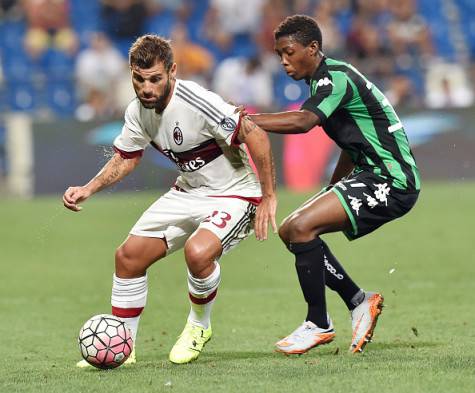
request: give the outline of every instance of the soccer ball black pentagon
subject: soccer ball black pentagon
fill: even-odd
[[[101,369],[111,369],[120,366],[129,356],[133,348],[133,342],[130,331],[123,321],[119,318],[112,315],[103,314],[94,316],[85,322],[79,333],[78,342],[82,357],[90,364],[95,367]]]

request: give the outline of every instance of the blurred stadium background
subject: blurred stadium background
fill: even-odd
[[[0,0],[0,195],[28,196],[61,192],[68,184],[85,182],[105,159],[101,153],[119,131],[124,109],[134,94],[130,85],[127,63],[127,52],[130,44],[140,34],[150,32],[170,37],[173,43],[180,78],[194,80],[216,91],[232,102],[246,105],[250,111],[281,110],[297,106],[307,97],[307,85],[293,81],[284,74],[273,51],[273,29],[287,15],[302,13],[315,16],[323,30],[323,47],[325,54],[351,62],[381,88],[401,114],[425,179],[474,179],[475,125],[473,81],[475,74],[475,1],[468,0],[125,0]],[[325,178],[334,159],[334,146],[322,133],[317,131],[298,137],[273,138],[279,182],[294,190],[310,191]],[[150,155],[142,169],[121,188],[167,187],[175,175],[174,169],[160,157]]]
[[[473,311],[473,202],[475,194],[475,120],[473,82],[475,78],[475,0],[0,0],[0,223],[0,316],[0,335],[5,343],[0,362],[0,392],[78,392],[157,391],[193,392],[314,392],[316,385],[321,392],[473,393],[475,389],[475,319]],[[275,234],[262,244],[251,238],[223,259],[223,282],[213,318],[215,336],[197,363],[183,368],[169,364],[167,357],[188,310],[184,262],[180,251],[151,270],[147,311],[142,318],[137,367],[122,368],[112,373],[84,372],[73,367],[79,356],[76,341],[78,329],[93,314],[108,312],[114,249],[148,204],[173,183],[177,171],[160,155],[148,150],[140,166],[116,189],[142,192],[106,192],[87,202],[84,213],[73,214],[62,207],[60,196],[68,186],[84,184],[106,162],[112,142],[122,126],[124,108],[133,96],[127,64],[127,49],[136,36],[150,31],[172,38],[180,78],[194,79],[253,112],[297,107],[307,96],[307,85],[294,82],[283,73],[273,50],[273,29],[285,16],[300,12],[315,16],[323,31],[324,53],[353,63],[384,91],[402,118],[423,176],[421,199],[410,214],[353,244],[339,234],[325,237],[349,271],[365,288],[383,291],[387,304],[374,342],[363,358],[345,356],[351,332],[347,311],[336,296],[328,290],[328,302],[338,333],[335,343],[295,359],[273,353],[272,344],[300,319],[304,308],[292,260]],[[336,149],[320,129],[300,136],[271,136],[279,184],[278,221],[316,191],[334,165]]]

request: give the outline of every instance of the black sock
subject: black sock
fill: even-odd
[[[314,323],[321,328],[328,328],[328,323],[326,307],[325,292],[325,280],[324,257],[322,245],[322,241],[318,238],[311,241],[303,243],[289,243],[289,250],[295,254],[296,260],[295,264],[301,288],[308,306],[308,312],[306,320]]]
[[[353,310],[364,298],[364,293],[353,281],[343,268],[336,258],[332,253],[325,242],[321,241],[323,252],[325,257],[324,261],[325,269],[325,282],[328,287],[338,293],[347,306],[349,310]]]

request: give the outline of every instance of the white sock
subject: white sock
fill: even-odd
[[[188,321],[196,325],[198,325],[206,329],[211,325],[211,315],[212,307],[214,303],[220,281],[220,267],[219,263],[215,262],[215,269],[208,277],[201,279],[193,277],[188,270],[188,283],[190,303],[191,306]]]
[[[112,314],[119,317],[125,321],[132,334],[132,338],[135,344],[137,335],[140,316],[146,304],[148,290],[147,275],[142,277],[129,279],[119,278],[114,273],[113,280],[111,301],[112,309]]]

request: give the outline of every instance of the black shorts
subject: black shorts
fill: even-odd
[[[402,216],[408,212],[413,207],[417,200],[419,191],[410,192],[391,186],[391,181],[387,179],[370,172],[363,171],[355,174],[351,174],[334,185],[331,189],[338,197],[344,208],[351,222],[352,228],[344,232],[349,240],[353,240],[370,233],[386,223]]]

